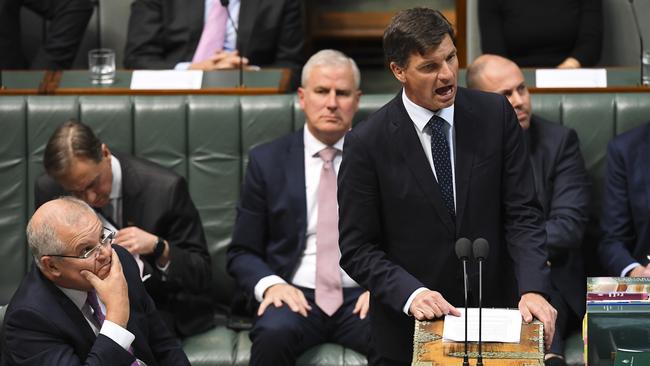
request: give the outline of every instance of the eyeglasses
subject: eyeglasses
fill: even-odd
[[[87,248],[83,250],[81,254],[76,256],[69,255],[51,254],[44,255],[42,256],[60,257],[64,258],[83,259],[87,259],[94,254],[96,255],[100,252],[98,250],[103,247],[110,245],[113,241],[116,233],[109,229],[103,226],[103,231],[101,236],[97,245],[91,248]]]

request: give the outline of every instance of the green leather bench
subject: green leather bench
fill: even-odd
[[[248,152],[251,147],[273,139],[301,127],[305,121],[294,95],[264,96],[194,96],[0,96],[0,243],[0,257],[3,261],[0,271],[0,305],[8,302],[31,262],[25,243],[24,229],[33,209],[33,181],[42,171],[42,155],[45,143],[56,126],[68,118],[77,118],[90,125],[112,149],[128,152],[152,160],[187,177],[191,194],[202,217],[212,258],[215,287],[214,300],[216,308],[227,309],[235,289],[225,270],[225,251],[229,241]],[[546,117],[576,129],[580,137],[587,166],[594,182],[594,205],[591,216],[597,217],[602,186],[601,181],[607,142],[615,135],[650,119],[650,99],[646,93],[598,94],[537,95],[533,97],[534,110]],[[193,365],[248,365],[250,342],[247,331],[234,331],[222,325],[203,334],[186,339],[183,345]],[[299,365],[365,365],[365,357],[332,343],[308,350],[299,360]],[[363,95],[356,120],[362,119],[390,99],[392,94]],[[579,365],[582,349],[578,337],[573,337],[568,358]]]

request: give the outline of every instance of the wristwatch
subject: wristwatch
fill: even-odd
[[[157,241],[155,247],[151,255],[155,258],[153,259],[157,259],[163,254],[165,247],[165,242],[163,238],[159,237],[158,236]]]

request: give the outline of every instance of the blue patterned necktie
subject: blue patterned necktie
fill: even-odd
[[[455,211],[453,187],[452,172],[449,143],[448,142],[444,126],[446,122],[441,117],[434,115],[429,121],[425,127],[431,135],[431,141],[432,157],[441,194],[448,211],[451,216],[452,220],[455,220]]]

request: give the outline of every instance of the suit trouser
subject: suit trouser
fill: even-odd
[[[554,337],[549,352],[560,355],[564,355],[565,351],[566,339],[569,334],[580,322],[575,313],[567,303],[554,285],[553,287],[550,300],[551,304],[557,311],[557,318],[556,320]]]
[[[344,288],[344,295],[343,304],[331,317],[326,315],[314,302],[314,289],[300,288],[312,309],[308,313],[307,318],[290,310],[286,304],[277,308],[271,304],[261,317],[257,317],[250,336],[253,343],[251,351],[251,360],[250,365],[294,365],[298,356],[311,347],[324,343],[336,343],[371,357],[370,353],[370,323],[368,318],[361,320],[358,315],[352,313],[358,298],[365,291],[360,288]]]

